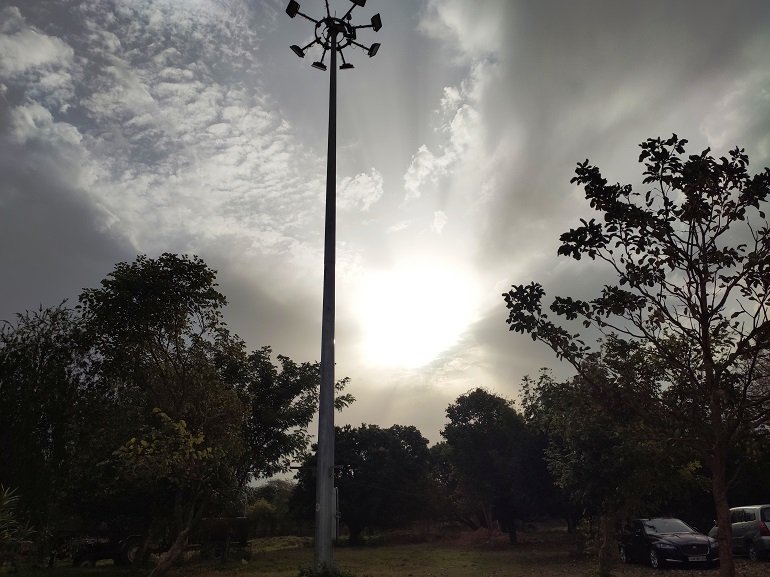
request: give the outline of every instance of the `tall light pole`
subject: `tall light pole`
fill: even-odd
[[[290,0],[285,12],[292,18],[299,15],[315,24],[314,40],[305,46],[292,45],[291,50],[301,58],[317,43],[322,49],[321,59],[312,63],[312,67],[323,71],[327,70],[324,60],[328,51],[330,56],[329,125],[328,129],[327,174],[325,209],[324,268],[321,349],[321,380],[320,387],[316,483],[315,528],[315,570],[334,569],[333,541],[336,524],[336,510],[334,493],[334,381],[335,283],[336,205],[336,86],[337,52],[342,60],[341,70],[352,69],[353,65],[345,60],[343,49],[352,46],[361,48],[372,58],[377,52],[381,44],[375,43],[368,47],[356,41],[357,29],[370,28],[377,32],[382,26],[380,15],[376,14],[367,25],[355,26],[351,24],[353,10],[357,6],[363,7],[367,0],[351,0],[352,4],[346,13],[340,18],[331,15],[329,1],[325,0],[326,16],[317,20],[301,12],[299,3],[294,0]]]

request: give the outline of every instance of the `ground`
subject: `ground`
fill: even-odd
[[[520,533],[520,543],[511,546],[501,535],[490,542],[488,533],[481,531],[441,538],[398,535],[373,540],[366,546],[355,548],[341,546],[335,549],[335,559],[338,566],[360,577],[591,577],[595,574],[590,560],[576,557],[568,535],[562,531],[530,531]],[[201,562],[192,557],[171,572],[170,577],[296,577],[301,569],[312,565],[313,551],[308,538],[285,537],[254,540],[246,555],[237,552],[225,565],[217,561]],[[93,568],[56,567],[52,570],[20,568],[19,577],[133,577],[147,573],[110,565],[108,560]],[[718,577],[717,569],[667,569],[659,572],[643,565],[618,565],[613,573],[618,577]],[[753,563],[741,558],[736,560],[738,577],[766,577],[770,572],[770,561]],[[0,575],[4,576],[8,569],[2,569]]]

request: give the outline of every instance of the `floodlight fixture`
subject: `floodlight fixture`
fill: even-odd
[[[375,55],[379,48],[379,43],[368,46],[357,42],[357,29],[364,28],[371,28],[376,32],[382,28],[382,21],[379,13],[372,16],[369,24],[361,25],[353,25],[351,13],[355,7],[364,7],[367,0],[351,0],[350,9],[340,18],[331,15],[329,0],[325,0],[325,8],[326,16],[318,20],[314,19],[300,11],[300,6],[298,0],[290,0],[286,10],[287,14],[293,19],[297,14],[314,23],[315,27],[314,34],[315,39],[306,46],[290,45],[291,50],[299,57],[304,58],[309,48],[316,43],[324,50],[321,58],[310,65],[315,68],[321,70],[328,70],[324,61],[326,52],[330,51],[341,56],[343,62],[339,69],[344,70],[354,68],[353,64],[346,61],[344,55],[343,50],[351,45],[357,46],[363,50],[371,57]],[[337,68],[336,64],[332,64],[334,68]]]
[[[286,9],[286,13],[292,18],[293,18],[298,14],[300,7],[299,3],[295,0],[290,0],[290,1]]]
[[[346,62],[343,52],[340,51],[340,56],[342,57],[343,63],[339,68],[341,70],[345,70],[352,69],[354,68],[353,64]]]

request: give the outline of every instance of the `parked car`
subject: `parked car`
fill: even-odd
[[[74,540],[71,546],[73,565],[78,566],[93,566],[102,559],[112,559],[116,565],[129,565],[134,563],[144,537],[140,535],[134,535],[121,539],[117,539],[104,535],[95,537],[82,537]]]
[[[732,549],[734,553],[747,555],[751,561],[755,561],[767,557],[770,550],[770,505],[756,505],[731,508],[730,513],[730,518],[732,530]],[[715,525],[708,534],[712,537],[717,539],[717,528]]]
[[[719,558],[718,541],[699,532],[677,518],[649,518],[634,520],[626,526],[622,533],[619,545],[620,558],[625,563],[633,561],[647,563],[657,569],[669,564],[674,565],[697,564],[705,565],[718,563]]]

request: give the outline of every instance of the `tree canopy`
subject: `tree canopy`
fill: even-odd
[[[644,191],[638,192],[630,185],[610,184],[588,160],[578,164],[573,182],[583,187],[590,207],[601,214],[601,220],[581,220],[581,225],[562,234],[558,254],[579,260],[584,256],[605,262],[618,281],[607,285],[590,301],[557,295],[550,304],[550,311],[567,322],[579,320],[606,335],[616,334],[643,342],[666,370],[668,408],[677,416],[683,441],[697,449],[711,470],[723,558],[720,574],[731,577],[735,572],[730,552],[730,527],[726,495],[728,454],[742,439],[756,434],[770,413],[770,396],[760,371],[770,343],[768,308],[770,277],[770,231],[764,209],[770,189],[770,168],[749,176],[747,155],[739,147],[716,159],[709,149],[684,158],[686,141],[674,135],[669,139],[651,138],[641,144],[639,162],[644,164]],[[569,326],[552,321],[542,302],[545,292],[541,284],[515,285],[503,295],[509,312],[507,321],[512,331],[529,334],[572,363],[583,378],[592,379],[584,364],[593,347]]]
[[[516,522],[527,516],[531,499],[538,466],[539,451],[522,418],[516,411],[511,401],[480,388],[476,388],[456,399],[446,410],[448,421],[441,433],[448,447],[447,457],[459,496],[454,502],[460,511],[480,513],[482,524],[491,530],[496,522],[510,535],[512,542],[516,540]]]
[[[131,263],[119,263],[98,287],[84,290],[75,309],[63,305],[18,316],[16,324],[4,323],[0,338],[0,483],[17,488],[41,535],[56,531],[56,524],[76,516],[93,525],[115,518],[130,517],[149,538],[172,535],[173,547],[155,570],[159,573],[170,567],[200,516],[228,508],[235,501],[243,501],[242,492],[250,480],[288,470],[290,460],[302,457],[308,447],[308,428],[317,404],[319,373],[317,363],[299,363],[278,354],[276,366],[269,346],[248,353],[245,343],[226,326],[222,312],[227,300],[217,289],[216,272],[198,257],[165,253],[156,259],[141,255]],[[339,408],[354,400],[343,392],[347,379],[337,384]]]
[[[362,532],[367,528],[383,529],[416,520],[426,512],[426,501],[430,466],[428,442],[414,426],[394,425],[388,428],[363,424],[359,427],[335,427],[335,484],[339,491],[339,507],[342,521],[349,529],[349,542],[354,545],[360,544]],[[315,493],[315,454],[307,459],[297,475],[298,483],[295,505],[309,511],[307,503],[313,502]]]

